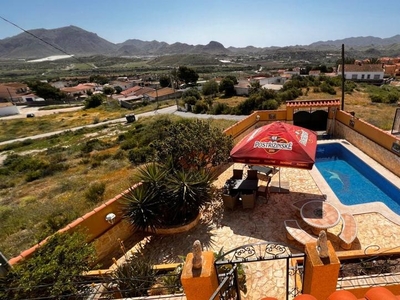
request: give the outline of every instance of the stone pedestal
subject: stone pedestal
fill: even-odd
[[[218,287],[218,283],[217,274],[214,265],[214,256],[213,252],[209,251],[203,251],[202,254],[202,267],[198,269],[193,268],[193,253],[189,253],[186,258],[186,261],[183,267],[181,278],[182,285],[186,296],[186,300],[208,300],[216,290]]]
[[[304,278],[303,294],[310,294],[319,300],[323,300],[327,299],[329,295],[335,291],[336,289],[340,266],[340,262],[330,241],[328,241],[328,257],[324,258],[320,258],[317,248],[317,243],[315,242],[306,244],[305,248],[306,260]]]

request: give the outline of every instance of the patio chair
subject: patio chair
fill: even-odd
[[[285,228],[287,232],[287,238],[290,240],[295,240],[304,245],[311,242],[316,242],[317,238],[311,235],[307,232],[301,228],[297,221],[298,220],[285,220],[284,222]]]
[[[248,171],[247,169],[247,175],[246,179],[253,180],[258,180],[258,172],[257,170],[253,170],[249,169]]]
[[[242,179],[243,177],[243,169],[233,169],[233,176],[230,178],[235,179]]]
[[[267,176],[267,183],[265,185],[263,184],[258,187],[257,193],[257,197],[264,197],[266,199],[266,203],[268,203],[269,197],[269,185],[271,181],[271,177]]]
[[[247,193],[249,194],[243,193],[242,193],[240,197],[242,200],[242,207],[245,209],[250,208],[254,208],[255,204],[256,196],[256,191],[251,192],[253,193]]]
[[[224,207],[228,209],[233,210],[235,209],[239,202],[239,194],[237,193],[232,195],[230,194],[224,194],[226,193],[222,194],[223,203]]]
[[[356,239],[357,235],[357,225],[354,216],[351,214],[344,213],[341,215],[342,223],[342,229],[339,235],[340,243],[340,247],[346,250],[347,250],[351,249],[353,241]]]

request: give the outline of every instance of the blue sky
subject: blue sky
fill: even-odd
[[[113,43],[120,43],[130,39],[139,39],[145,41],[157,40],[169,43],[181,42],[193,45],[207,44],[211,41],[218,41],[225,46],[244,47],[250,45],[258,47],[301,45],[307,45],[314,42],[361,36],[372,36],[385,38],[400,34],[399,23],[400,0],[387,0],[383,2],[368,0],[240,0],[168,0],[107,0],[78,0],[7,0],[7,4],[3,3],[0,16],[27,30],[42,28],[50,29],[73,25],[94,33]],[[22,31],[0,18],[0,40],[18,34]]]

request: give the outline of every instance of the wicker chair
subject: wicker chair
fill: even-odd
[[[239,202],[239,194],[229,195],[231,194],[222,194],[223,204],[225,208],[233,210],[235,209]]]
[[[256,191],[252,191],[254,192],[248,194],[242,193],[240,197],[241,197],[242,201],[242,206],[244,209],[249,208],[254,208],[256,199]]]
[[[233,169],[233,174],[232,179],[242,179],[243,177],[243,169]]]

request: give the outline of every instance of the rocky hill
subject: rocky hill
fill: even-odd
[[[74,26],[52,29],[34,29],[0,41],[0,59],[30,59],[41,58],[54,55],[69,54],[82,57],[95,55],[116,56],[155,56],[181,54],[243,55],[262,55],[280,52],[300,53],[310,51],[338,51],[343,43],[354,51],[365,51],[369,55],[388,55],[393,56],[400,55],[400,34],[390,38],[366,37],[355,37],[332,41],[319,41],[309,45],[280,47],[269,47],[259,48],[251,46],[240,48],[233,47],[225,48],[220,42],[212,41],[206,45],[191,45],[179,42],[172,44],[156,41],[144,41],[136,39],[129,39],[122,43],[114,44],[93,33]]]

